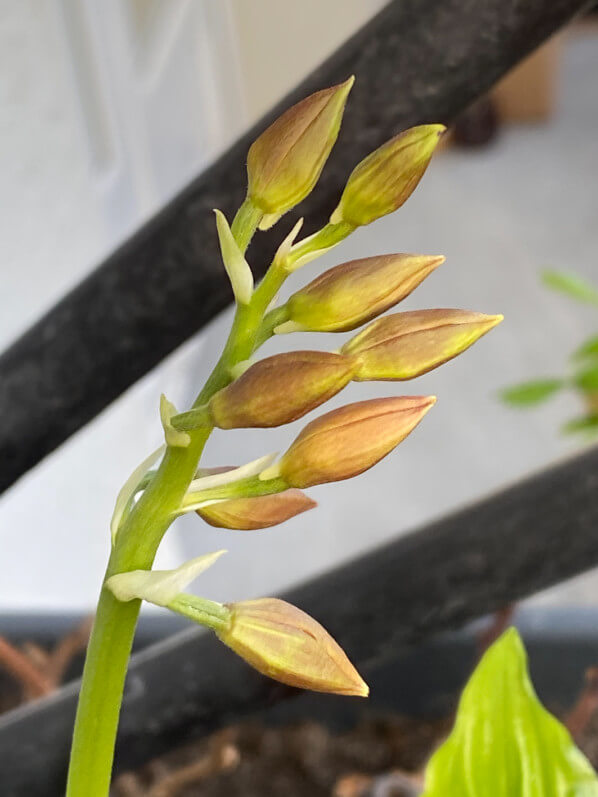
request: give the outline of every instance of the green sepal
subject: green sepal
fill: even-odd
[[[424,797],[546,797],[598,797],[598,778],[587,760],[574,744],[567,729],[541,705],[535,693],[528,674],[525,650],[516,629],[509,629],[484,655],[464,690],[452,733],[431,759],[426,768]]]

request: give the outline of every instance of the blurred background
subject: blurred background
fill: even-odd
[[[159,552],[158,566],[174,566],[194,555],[226,546],[230,555],[203,577],[202,591],[211,598],[229,600],[277,591],[500,488],[579,450],[581,440],[560,434],[560,426],[576,411],[576,397],[566,393],[533,412],[518,412],[501,403],[498,391],[512,383],[561,372],[579,341],[598,331],[598,311],[544,290],[538,276],[547,267],[570,270],[598,283],[598,226],[596,222],[598,23],[589,16],[544,46],[459,123],[452,141],[438,156],[415,194],[400,212],[361,229],[330,256],[305,267],[291,284],[291,291],[325,267],[360,256],[396,251],[444,253],[448,260],[405,304],[405,308],[450,306],[505,314],[505,323],[466,354],[405,388],[405,392],[437,394],[440,401],[421,427],[389,459],[357,480],[313,489],[320,508],[273,530],[248,534],[213,530],[194,517],[178,521]],[[382,6],[381,0],[281,0],[168,0],[21,0],[0,0],[0,238],[2,242],[0,349],[5,348],[269,108]],[[109,550],[108,523],[118,489],[140,460],[161,441],[157,404],[162,391],[181,408],[190,402],[215,361],[232,315],[226,311],[0,497],[2,548],[0,610],[92,610]],[[295,428],[266,432],[215,432],[206,453],[206,464],[237,464],[286,447]],[[598,577],[585,575],[533,599],[540,602],[598,603]],[[295,337],[275,344],[337,348],[338,337]],[[365,386],[351,385],[335,404],[365,397]],[[367,395],[392,395],[396,387],[367,385]]]

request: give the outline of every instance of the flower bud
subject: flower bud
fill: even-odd
[[[314,331],[337,332],[352,330],[389,309],[407,296],[435,269],[445,260],[443,256],[392,254],[360,259],[341,264],[327,271],[291,296],[287,302],[288,322],[293,328]],[[285,324],[276,331],[285,331]]]
[[[299,609],[284,601],[272,598],[264,598],[227,605],[232,614],[228,627],[216,632],[220,639],[252,666],[263,674],[294,687],[346,695],[367,696],[370,691],[340,647],[319,623]]]
[[[208,405],[214,424],[220,428],[274,427],[288,423],[302,416],[324,402],[337,393],[351,380],[354,366],[352,360],[342,355],[316,351],[296,351],[271,356],[254,364],[236,380],[213,396]]]
[[[357,381],[374,380],[402,380],[414,378],[440,365],[461,353],[502,320],[500,315],[492,316],[468,311],[439,309],[407,312],[379,318],[342,347],[342,352],[356,357],[356,373],[353,378]]]
[[[396,210],[407,200],[418,184],[428,165],[439,141],[446,128],[439,124],[416,126],[405,131],[387,142],[364,159],[352,172],[346,185],[339,204],[329,220],[334,224],[343,221],[355,227],[368,224],[383,216]]]
[[[313,421],[304,428],[277,465],[278,474],[289,486],[303,488],[318,484],[350,478],[366,471],[394,449],[415,427],[435,402],[435,397],[399,397],[368,400],[348,405],[328,413]]]
[[[244,497],[219,501],[200,508],[196,511],[209,525],[220,528],[243,530],[253,530],[271,527],[284,522],[295,516],[316,506],[316,502],[299,490],[295,489],[289,489],[280,493],[255,497]]]
[[[316,184],[324,165],[337,138],[347,97],[354,81],[352,77],[344,83],[316,92],[284,112],[250,147],[247,160],[248,182],[248,195],[252,202],[267,215],[261,228],[269,226],[308,195]]]

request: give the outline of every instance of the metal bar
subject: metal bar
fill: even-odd
[[[598,449],[592,450],[494,495],[293,590],[283,597],[314,615],[332,632],[365,676],[417,641],[460,625],[598,564]],[[118,746],[117,767],[130,768],[186,740],[253,713],[262,713],[297,692],[258,675],[212,636],[192,628],[135,656],[129,674]],[[53,697],[0,718],[0,792],[7,797],[49,797],[61,794],[77,693],[76,684]],[[397,684],[397,688],[409,688],[409,684]]]
[[[311,228],[324,223],[354,163],[403,127],[422,122],[449,121],[514,65],[585,6],[588,0],[395,0],[344,45],[188,187],[8,349],[0,359],[0,492],[62,443],[228,304],[232,296],[219,259],[211,208],[220,206],[229,216],[242,200],[245,189],[245,157],[249,144],[268,123],[292,102],[323,86],[357,75],[340,140],[317,189],[301,208]],[[260,234],[251,248],[251,259],[259,275],[273,250],[272,235]]]

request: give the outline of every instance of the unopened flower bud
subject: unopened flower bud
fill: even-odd
[[[215,631],[220,639],[235,652],[261,673],[291,686],[316,691],[357,696],[368,696],[369,689],[340,647],[322,626],[304,612],[284,601],[272,598],[265,598],[227,605],[231,613],[228,628]]]
[[[235,381],[214,395],[208,406],[214,424],[222,429],[257,427],[273,427],[288,423],[302,416],[324,402],[337,393],[351,380],[354,366],[351,358],[337,354],[315,351],[296,351],[271,356],[254,364]]]
[[[435,402],[435,397],[399,397],[368,400],[348,405],[328,413],[313,421],[304,428],[276,466],[279,475],[289,486],[303,488],[318,484],[350,478],[367,470],[393,450],[415,427]]]
[[[443,256],[414,255],[409,254],[390,254],[360,259],[341,264],[328,270],[291,296],[286,305],[288,322],[280,326],[276,331],[281,332],[302,329],[312,331],[339,332],[352,330],[387,310],[405,298],[435,269],[445,260]]]
[[[220,528],[243,530],[253,530],[267,528],[280,524],[301,513],[315,507],[317,503],[298,489],[290,489],[276,494],[253,497],[244,497],[219,501],[200,508],[196,511],[209,525]]]
[[[266,214],[261,227],[271,226],[278,218],[305,198],[315,186],[324,165],[337,138],[347,97],[354,81],[353,76],[344,83],[312,94],[283,113],[250,147],[247,160],[248,180],[248,195],[252,202]]]
[[[461,353],[502,320],[500,315],[489,315],[459,310],[435,309],[401,313],[377,319],[355,337],[343,346],[342,352],[357,357],[355,380],[402,380],[414,378],[440,365]]]
[[[416,126],[405,131],[387,142],[364,159],[352,172],[343,193],[339,204],[331,216],[331,223],[337,223],[343,221],[355,227],[368,224],[383,216],[396,210],[407,200],[418,184],[428,165],[445,127],[439,124]]]

